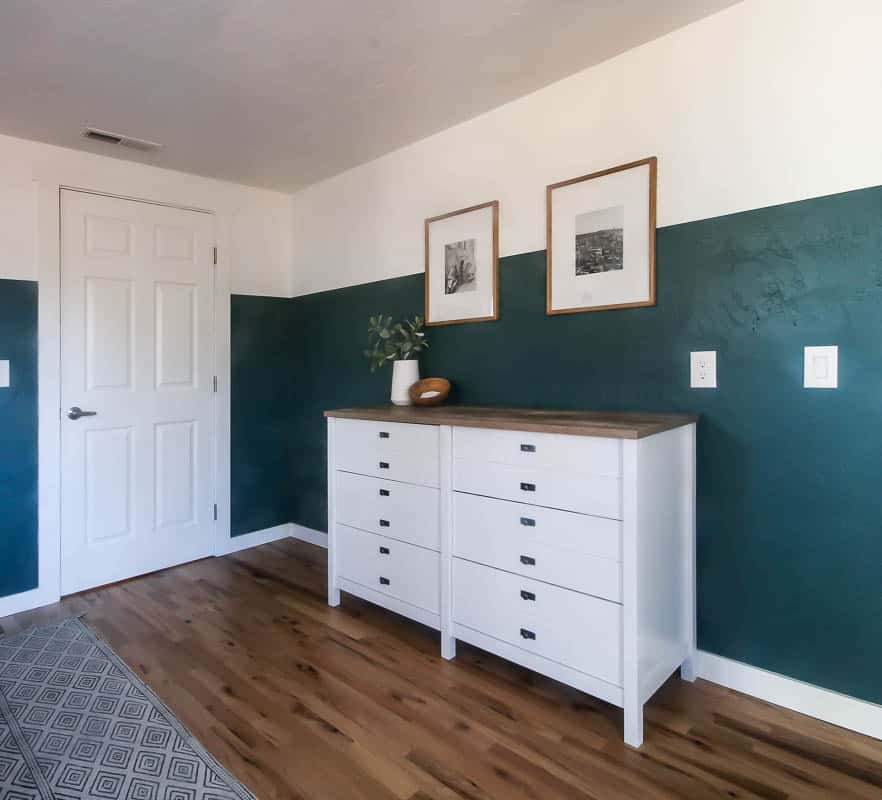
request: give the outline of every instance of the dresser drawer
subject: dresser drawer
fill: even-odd
[[[622,686],[622,607],[617,604],[455,558],[453,568],[454,587],[453,610],[455,622],[533,653],[619,686]]]
[[[392,481],[344,472],[337,472],[336,515],[339,523],[435,550],[439,550],[439,489]]]
[[[621,603],[621,523],[613,520],[466,494],[456,493],[454,497],[454,555],[514,573]]]
[[[454,428],[454,451],[456,459],[487,463],[496,463],[519,467],[548,469],[602,476],[622,477],[622,447],[619,439],[472,428]]]
[[[439,486],[439,432],[437,426],[340,419],[335,421],[335,456],[337,469],[345,471],[434,487]]]
[[[439,610],[440,581],[438,553],[375,534],[357,530],[344,525],[336,525],[338,571],[340,576],[382,593],[437,614]]]
[[[622,487],[620,478],[583,474],[552,469],[513,466],[504,464],[457,459],[454,465],[454,488],[459,491],[553,508],[617,519],[622,519]]]

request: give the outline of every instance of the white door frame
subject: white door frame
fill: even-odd
[[[214,554],[229,552],[230,522],[230,344],[231,250],[233,209],[212,207],[217,199],[208,188],[194,197],[192,191],[176,192],[174,187],[151,180],[134,179],[130,176],[108,176],[96,182],[93,175],[77,170],[70,175],[37,178],[35,196],[37,225],[38,285],[38,458],[38,534],[39,560],[38,587],[0,600],[0,617],[56,602],[60,599],[61,551],[61,308],[60,301],[61,255],[60,249],[61,191],[66,189],[210,213],[215,218],[215,237],[218,254],[214,285],[214,372],[218,379],[218,391],[214,399],[214,492],[219,511],[214,532]]]

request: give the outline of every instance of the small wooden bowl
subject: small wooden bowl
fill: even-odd
[[[447,379],[441,378],[425,378],[412,385],[409,390],[409,395],[413,403],[418,406],[434,406],[439,405],[447,399],[451,390],[451,384]]]

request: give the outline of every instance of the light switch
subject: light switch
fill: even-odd
[[[838,388],[838,346],[806,346],[804,350],[804,388]]]
[[[0,388],[8,388],[10,385],[10,362],[7,360],[0,360]]]
[[[700,351],[691,353],[690,369],[690,388],[717,388],[716,357],[716,351]]]

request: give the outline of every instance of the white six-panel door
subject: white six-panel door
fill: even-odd
[[[61,192],[62,420],[62,516],[61,591],[67,594],[209,555],[213,552],[213,369],[213,276],[214,218],[210,214],[67,190]],[[75,407],[95,415],[71,419],[68,411]]]

